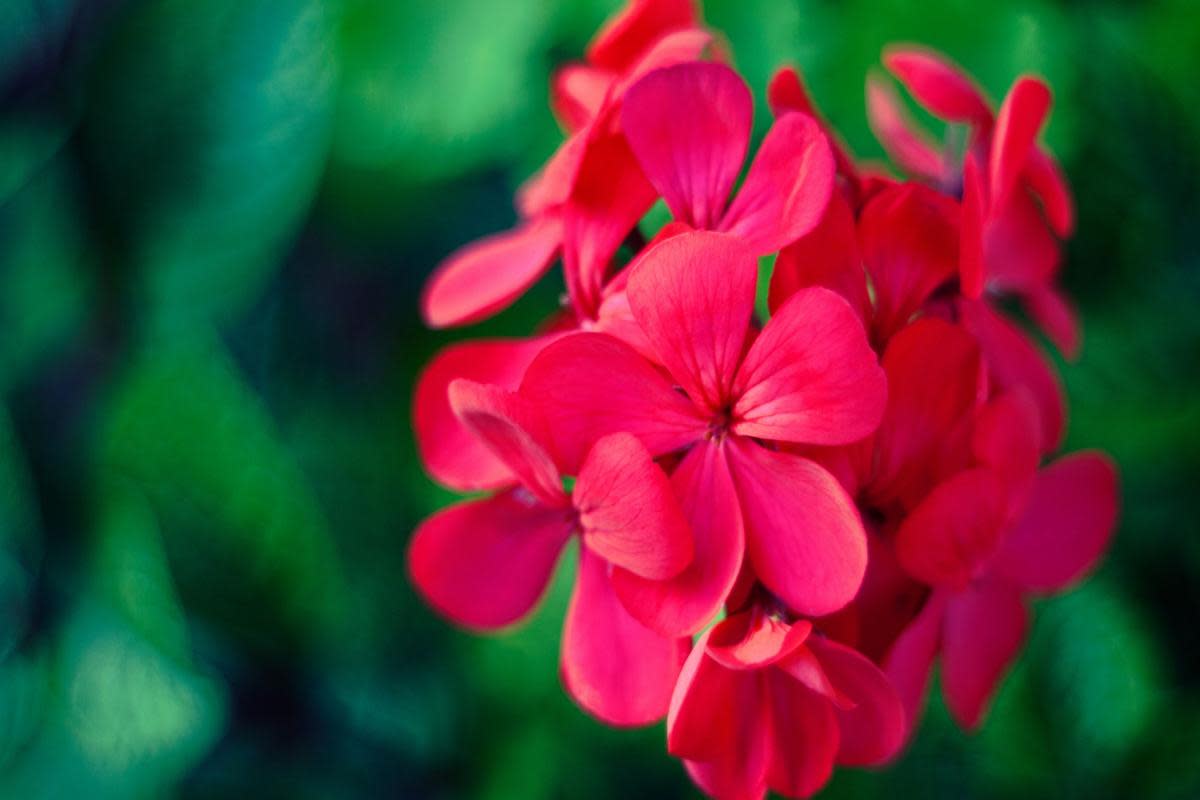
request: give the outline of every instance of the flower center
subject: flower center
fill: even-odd
[[[724,440],[728,434],[733,421],[733,415],[732,408],[727,405],[717,410],[710,420],[706,434],[706,438],[718,443]]]

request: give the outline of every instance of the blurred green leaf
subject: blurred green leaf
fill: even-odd
[[[8,387],[80,331],[95,297],[91,268],[94,260],[90,242],[79,220],[79,208],[69,176],[62,163],[54,162],[37,172],[5,202],[0,193],[0,327],[5,333],[0,339],[0,390]]]
[[[356,167],[392,171],[420,180],[457,175],[499,156],[514,157],[523,125],[546,96],[547,79],[534,54],[543,45],[552,10],[541,0],[458,0],[451,11],[441,0],[412,0],[400,3],[383,0],[351,0],[343,37],[345,68],[335,150],[338,159]]]
[[[186,604],[208,614],[251,647],[280,647],[291,641],[327,641],[345,610],[344,586],[326,522],[301,473],[277,439],[267,413],[214,343],[196,338],[146,352],[115,390],[101,434],[99,470],[129,481],[149,497],[161,525],[168,554]]]
[[[279,263],[283,251],[309,205],[322,171],[330,135],[336,70],[335,30],[338,6],[330,0],[142,0],[124,16],[95,67],[83,137],[99,171],[98,184],[126,243],[138,309],[148,300],[156,327],[173,327],[214,314],[232,315],[253,301]]]

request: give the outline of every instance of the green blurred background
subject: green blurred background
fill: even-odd
[[[546,102],[550,67],[579,53],[616,0],[0,0],[0,778],[0,797],[575,798],[694,796],[681,768],[664,753],[663,730],[608,730],[574,709],[557,684],[557,630],[570,584],[568,563],[536,617],[511,635],[468,637],[430,614],[407,585],[402,554],[413,525],[451,497],[422,475],[407,420],[415,372],[437,348],[465,336],[526,333],[556,301],[560,277],[551,275],[513,309],[473,331],[425,332],[415,307],[424,276],[453,247],[512,222],[511,191],[560,141]],[[1125,513],[1107,564],[1080,590],[1039,604],[1031,642],[981,734],[962,736],[935,703],[912,751],[886,772],[839,772],[828,797],[1200,797],[1200,539],[1195,488],[1200,472],[1200,17],[1194,2],[1056,2],[711,0],[705,16],[723,32],[760,101],[769,73],[786,60],[801,66],[818,101],[858,154],[880,155],[865,126],[862,83],[886,41],[927,42],[962,62],[997,97],[1020,70],[1046,75],[1058,95],[1048,137],[1074,182],[1081,217],[1064,276],[1085,314],[1085,355],[1063,370],[1072,401],[1069,446],[1108,448],[1122,466]]]

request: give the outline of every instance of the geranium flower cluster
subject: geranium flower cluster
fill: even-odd
[[[750,161],[753,97],[689,0],[632,0],[591,42],[585,61],[562,68],[552,81],[552,105],[568,135],[550,161],[517,194],[518,226],[453,253],[431,277],[421,305],[428,323],[440,328],[474,322],[504,309],[560,260],[566,288],[563,303],[530,338],[458,342],[438,354],[419,379],[413,417],[428,473],[450,488],[479,494],[432,515],[412,536],[411,579],[430,605],[461,626],[490,631],[519,622],[535,607],[567,542],[578,539],[578,571],[562,634],[560,675],[578,706],[612,726],[646,725],[667,718],[667,745],[699,787],[714,797],[810,796],[826,783],[835,765],[877,765],[894,757],[918,725],[936,660],[947,707],[964,728],[975,727],[1028,632],[1028,598],[1062,590],[1092,568],[1107,547],[1117,512],[1116,474],[1110,459],[1094,451],[1057,456],[1066,418],[1061,383],[1031,330],[1010,315],[1010,297],[1069,358],[1079,350],[1078,325],[1055,280],[1074,211],[1062,172],[1037,139],[1050,107],[1050,91],[1037,78],[1021,77],[996,111],[971,80],[938,54],[905,46],[884,53],[888,77],[868,81],[869,121],[904,177],[859,163],[822,120],[794,69],[781,69],[768,86],[774,120]],[[940,145],[913,123],[891,79],[965,140]],[[765,320],[755,316],[761,257],[773,255]],[[661,197],[673,219],[657,230],[645,229],[647,213]]]

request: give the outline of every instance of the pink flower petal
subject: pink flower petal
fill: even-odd
[[[1022,387],[1030,392],[1038,409],[1041,429],[1040,448],[1042,453],[1052,452],[1058,448],[1064,432],[1066,411],[1062,388],[1058,377],[1044,354],[1014,325],[1001,317],[980,301],[959,303],[961,321],[978,340],[998,391]]]
[[[827,140],[814,118],[797,112],[780,116],[768,132],[755,156],[745,180],[720,222],[719,228],[743,239],[754,254],[763,255],[775,252],[811,231],[820,221],[834,188],[835,163]]]
[[[585,547],[581,549],[579,572],[563,629],[561,661],[562,678],[567,691],[581,707],[607,724],[617,726],[637,726],[651,724],[666,715],[676,680],[690,649],[690,640],[666,638],[652,632],[630,617],[613,592],[604,558]]]
[[[736,800],[758,800],[765,795],[767,772],[772,755],[770,722],[765,702],[763,674],[759,671],[737,671],[724,668],[706,655],[707,633],[697,642],[682,671],[672,698],[667,724],[668,752],[684,759],[687,772],[700,788],[711,796]]]
[[[989,162],[989,182],[993,207],[1003,206],[1020,179],[1035,145],[1036,139],[1049,111],[1052,99],[1050,90],[1042,80],[1028,76],[1022,76],[1014,84],[1005,98],[997,116]]]
[[[1068,360],[1072,361],[1078,358],[1081,346],[1081,328],[1076,311],[1061,291],[1053,286],[1044,284],[1023,295],[1024,306],[1030,316]]]
[[[812,691],[822,696],[837,706],[844,708],[851,708],[855,705],[854,701],[838,690],[830,680],[822,664],[812,649],[806,646],[801,646],[796,648],[777,664],[778,667]],[[821,637],[813,636],[813,641]]]
[[[1055,233],[1062,238],[1069,237],[1073,232],[1075,224],[1075,211],[1073,197],[1061,168],[1051,155],[1041,148],[1034,146],[1025,165],[1024,177],[1029,187],[1041,200],[1046,217]]]
[[[1030,194],[1022,189],[1017,189],[1003,206],[993,207],[989,221],[984,230],[984,248],[985,268],[988,287],[997,291],[1020,292],[1035,291],[1053,279],[1061,261],[1061,248]]]
[[[485,442],[495,455],[501,459],[526,489],[544,505],[551,507],[566,507],[568,503],[557,468],[542,444],[544,437],[541,423],[526,400],[518,395],[498,386],[477,383],[466,379],[456,379],[449,386],[450,405],[463,424]]]
[[[840,745],[837,757],[838,763],[852,765],[872,765],[887,761],[897,753],[904,740],[907,729],[904,707],[896,690],[882,671],[858,651],[823,637],[814,637],[808,644],[809,649],[815,654],[831,681],[841,694],[853,701],[853,708],[835,708],[840,732]]]
[[[1027,614],[1016,588],[999,581],[988,581],[974,584],[965,591],[953,596],[947,605],[942,654],[942,688],[949,712],[964,729],[973,729],[978,725],[1003,674],[1014,660],[1024,640],[1027,627]]]
[[[641,171],[623,136],[598,125],[588,140],[576,180],[563,212],[563,262],[567,288],[577,312],[582,316],[595,316],[601,302],[601,290],[613,256],[625,238],[655,201],[656,193]]]
[[[730,190],[742,166],[749,141],[753,102],[748,88],[733,70],[721,64],[695,62],[653,70],[626,92],[621,122],[631,147],[651,183],[660,191],[675,217],[697,228],[712,229],[721,217]]]
[[[408,565],[415,586],[433,607],[460,625],[477,629],[496,629],[525,617],[544,591],[561,550],[571,532],[571,519],[567,512],[538,505],[522,490],[514,490],[481,500],[470,500],[448,507],[427,518],[415,532],[409,544]]]
[[[1004,517],[1010,524],[1024,507],[1040,461],[1040,436],[1038,412],[1029,394],[1019,388],[998,395],[981,408],[973,427],[970,446],[974,460],[981,465],[991,468],[1002,481],[1006,489],[1008,510]]]
[[[605,334],[579,333],[566,336],[546,348],[529,365],[520,392],[537,406],[547,425],[555,458],[567,474],[577,474],[589,449],[602,435],[627,431],[637,436],[653,455],[658,456],[684,447],[703,435],[707,421],[697,416],[694,405],[674,390],[654,366],[623,342]]]
[[[461,492],[510,486],[516,479],[510,468],[455,415],[449,404],[448,387],[454,379],[463,378],[513,389],[518,386],[528,364],[554,337],[544,336],[527,339],[497,339],[461,342],[443,349],[432,359],[418,378],[413,403],[413,426],[421,459],[433,479]]]
[[[672,490],[670,481],[636,437],[626,432],[602,437],[591,450],[581,469],[573,495],[574,504],[579,513],[584,544],[603,559],[648,579],[662,580],[678,575],[692,560],[692,534]]]
[[[709,655],[707,645],[711,632],[706,632],[697,641],[680,672],[671,700],[667,720],[667,749],[675,757],[704,761],[715,759],[730,751],[756,744],[755,738],[767,735],[760,712],[762,701],[760,673],[756,671],[731,670],[721,665]],[[744,739],[739,733],[752,733]]]
[[[584,64],[567,64],[556,71],[551,82],[551,106],[557,118],[565,130],[573,132],[584,127],[599,114],[614,80],[613,73]]]
[[[562,224],[556,216],[543,216],[508,231],[485,238],[461,248],[438,266],[427,282],[421,300],[422,315],[429,326],[439,328],[463,325],[484,319],[507,307],[539,279],[552,265],[562,243]]]
[[[911,575],[924,583],[958,588],[967,585],[997,548],[1005,521],[1006,499],[1003,485],[991,470],[979,468],[961,472],[938,486],[907,516],[897,532],[895,540],[896,555],[904,569]]]
[[[820,286],[837,292],[849,303],[861,319],[867,319],[870,312],[870,303],[866,282],[866,276],[858,251],[853,211],[841,193],[834,191],[820,222],[811,232],[781,250],[776,260],[770,283],[769,308],[773,314],[794,294],[800,289],[812,286]]]
[[[881,343],[905,325],[935,290],[957,274],[960,248],[959,209],[954,201],[920,184],[908,183],[882,191],[867,204],[859,220],[860,245],[864,262],[875,292],[874,341]]]
[[[804,643],[812,629],[812,624],[804,619],[790,624],[765,613],[756,606],[751,609],[728,617],[715,625],[708,640],[708,655],[729,669],[755,669],[768,666],[786,658]]]
[[[647,252],[630,274],[627,291],[631,309],[661,361],[696,404],[714,414],[728,404],[734,376],[741,358],[753,309],[758,262],[739,239],[719,233],[695,231],[668,238]]]
[[[589,131],[585,128],[573,134],[561,144],[539,171],[524,182],[517,192],[515,204],[522,217],[528,219],[542,216],[554,211],[565,202],[571,191],[582,159]]]
[[[809,616],[821,616],[838,610],[852,600],[860,585],[866,568],[866,539],[857,511],[837,480],[817,464],[801,457],[771,450],[736,436],[727,440],[732,473],[745,520],[748,558],[761,581],[796,612]]]
[[[909,510],[929,491],[938,478],[938,456],[955,427],[967,420],[979,397],[983,368],[980,350],[973,338],[963,328],[938,319],[919,319],[896,334],[887,345],[882,364],[887,377],[887,407],[877,434],[875,476],[868,490],[871,502],[881,509],[896,503]]]
[[[809,288],[798,291],[770,320],[750,348],[734,380],[733,431],[740,436],[821,445],[846,444],[866,437],[878,427],[886,401],[886,379],[868,342],[860,318],[842,297],[824,288]]]
[[[668,33],[694,25],[700,21],[694,0],[629,0],[625,7],[607,21],[588,46],[586,54],[588,61],[596,66],[619,72],[627,69],[659,39]]]
[[[979,167],[973,155],[968,155],[964,167],[960,238],[959,276],[962,293],[969,298],[978,299],[986,286],[984,239],[986,204]]]
[[[815,106],[797,71],[791,67],[783,67],[778,70],[769,82],[768,89],[768,101],[773,114],[778,118],[792,111],[805,113],[817,120],[828,139],[835,161],[837,172],[846,178],[853,186],[857,186],[858,178],[856,166],[845,145],[831,128]]]
[[[731,591],[741,568],[745,541],[741,514],[724,453],[721,448],[705,440],[693,446],[672,475],[673,488],[692,531],[695,552],[691,564],[679,575],[667,581],[650,581],[618,568],[613,575],[614,586],[626,607],[644,624],[665,635],[685,635],[698,631],[715,616]]]
[[[986,129],[992,124],[992,114],[989,104],[972,79],[960,68],[943,55],[923,48],[900,46],[885,49],[882,62],[923,107],[942,120],[970,124]]]
[[[884,671],[897,691],[905,708],[909,738],[916,731],[923,713],[933,662],[939,648],[948,593],[943,590],[935,590],[928,598],[919,615],[904,629],[891,648],[884,662]]]
[[[933,141],[931,136],[914,121],[904,107],[900,98],[890,82],[872,74],[867,80],[866,88],[867,100],[867,117],[872,131],[886,152],[901,169],[914,176],[928,179],[940,185],[945,183],[950,176],[940,147]]]
[[[772,754],[767,784],[774,791],[789,797],[808,797],[824,786],[831,776],[839,745],[839,733],[837,719],[830,702],[780,670],[772,669],[766,673],[767,693],[770,704]]]
[[[613,87],[609,101],[614,104],[620,104],[629,88],[644,76],[657,69],[701,60],[713,42],[713,34],[702,28],[695,27],[681,29],[665,35],[654,43],[623,76]]]
[[[996,570],[1024,588],[1042,592],[1062,590],[1093,568],[1107,549],[1117,518],[1118,492],[1116,467],[1108,457],[1098,452],[1080,452],[1061,457],[1038,473],[1024,514],[1015,527],[1007,534],[995,561]]]

